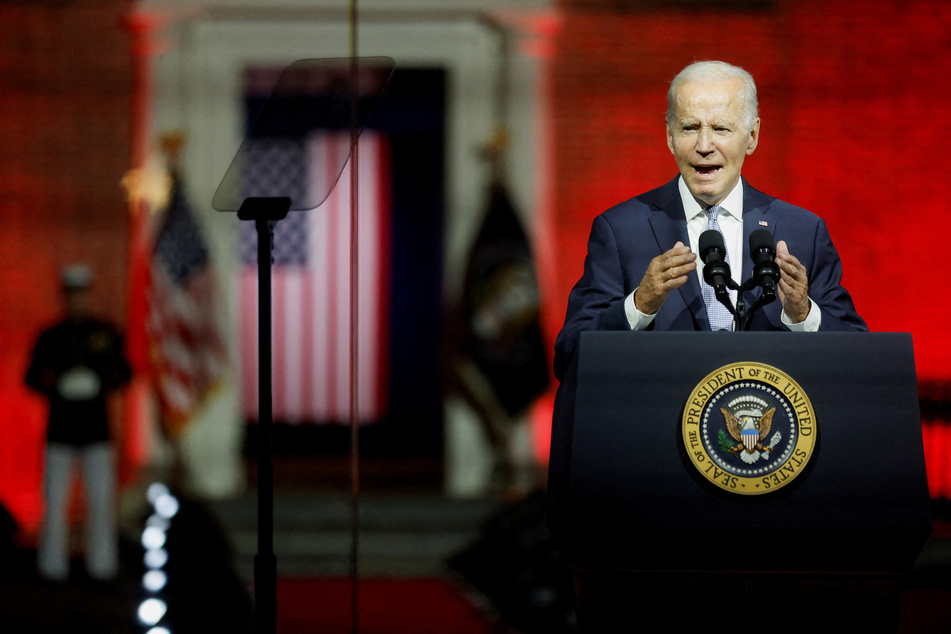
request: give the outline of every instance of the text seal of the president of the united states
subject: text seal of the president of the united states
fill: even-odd
[[[724,366],[712,372],[699,382],[687,399],[682,420],[683,441],[689,459],[703,477],[721,489],[741,495],[759,495],[776,491],[788,485],[802,473],[812,456],[816,443],[818,430],[815,412],[807,395],[795,380],[778,368],[756,362],[739,362]]]

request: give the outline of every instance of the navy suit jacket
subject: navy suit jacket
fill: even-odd
[[[638,287],[651,260],[672,248],[677,241],[689,246],[685,216],[677,182],[676,178],[665,185],[612,207],[594,219],[583,274],[570,293],[565,323],[556,340],[554,370],[560,380],[577,345],[580,332],[587,330],[630,330],[624,308],[624,299]],[[752,276],[752,262],[748,252],[749,235],[756,229],[765,228],[773,234],[775,241],[785,240],[790,253],[798,258],[808,271],[809,297],[821,308],[821,331],[868,331],[865,322],[856,313],[852,299],[841,283],[841,263],[823,220],[808,210],[794,206],[753,189],[744,181],[742,282]],[[692,272],[689,281],[668,296],[648,330],[667,331],[710,330],[698,276]],[[756,311],[750,323],[750,330],[789,331],[781,322],[782,307],[778,299]],[[743,296],[751,307],[761,291],[758,287]]]

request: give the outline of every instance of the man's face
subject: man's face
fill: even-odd
[[[737,184],[745,157],[756,149],[761,121],[756,117],[751,131],[746,128],[741,92],[743,83],[738,79],[702,83],[686,82],[679,86],[675,95],[675,109],[673,119],[667,123],[668,146],[674,156],[681,174],[694,197],[709,205],[719,204]]]

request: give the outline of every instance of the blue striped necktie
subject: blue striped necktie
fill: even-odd
[[[702,294],[706,305],[708,318],[712,331],[732,330],[733,322],[733,316],[725,306],[716,299],[714,288],[703,280],[702,285]],[[717,220],[718,215],[722,208],[718,206],[713,206],[706,209],[707,219],[706,230],[715,230],[723,236]],[[729,254],[725,248],[725,261],[729,266],[730,262]]]

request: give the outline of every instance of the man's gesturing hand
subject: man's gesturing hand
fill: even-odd
[[[791,255],[785,242],[781,239],[777,244],[777,254],[776,261],[780,268],[779,297],[788,318],[794,323],[801,323],[809,313],[810,305],[808,294],[808,282],[807,271],[795,256]]]
[[[696,256],[689,248],[678,241],[671,249],[659,256],[653,258],[634,296],[635,305],[640,312],[650,315],[655,314],[660,308],[670,293],[684,284],[688,281],[688,274],[696,270]]]

